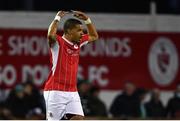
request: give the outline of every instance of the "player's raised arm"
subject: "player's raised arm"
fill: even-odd
[[[52,46],[55,41],[56,41],[56,36],[58,35],[56,35],[58,27],[58,22],[59,24],[60,20],[67,12],[63,11],[59,11],[52,22],[51,23],[48,29],[48,34],[47,35],[48,41],[50,46]]]
[[[84,21],[87,27],[88,32],[89,36],[89,41],[94,41],[98,39],[98,34],[95,27],[92,23],[90,18],[84,13],[80,11],[72,11],[75,17],[76,17]]]

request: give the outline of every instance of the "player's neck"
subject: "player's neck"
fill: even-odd
[[[72,42],[72,37],[68,34],[65,34],[63,35],[65,39],[66,37],[67,40]]]

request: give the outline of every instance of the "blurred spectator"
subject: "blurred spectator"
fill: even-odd
[[[167,116],[170,118],[176,119],[180,119],[180,85],[178,85],[173,97],[170,99],[169,100],[167,106]]]
[[[26,103],[27,107],[26,105],[28,112],[26,113],[32,112],[32,110],[34,110],[38,108],[38,109],[42,111],[38,111],[42,113],[42,115],[45,114],[45,104],[43,96],[40,92],[38,88],[36,88],[32,81],[28,81],[23,84],[24,86],[24,90],[25,98],[24,96]],[[43,120],[45,118],[44,116]]]
[[[139,118],[141,119],[145,119],[147,117],[147,113],[145,107],[145,100],[147,92],[148,91],[143,88],[138,88],[136,91],[136,95],[138,96],[139,102],[139,114],[140,112]]]
[[[78,80],[78,90],[81,100],[83,110],[85,115],[88,116],[91,114],[90,106],[90,102],[91,98],[89,92],[90,92],[91,84],[88,80]]]
[[[5,105],[1,113],[4,117],[6,119],[30,119],[38,119],[42,120],[45,119],[45,107],[44,98],[42,94],[40,92],[34,85],[32,82],[33,81],[28,81],[23,84],[19,84],[15,86],[15,88],[11,90],[4,105]]]
[[[160,99],[160,93],[159,89],[153,89],[151,93],[151,95],[150,99],[145,105],[147,113],[147,117],[149,118],[156,119],[162,119],[160,118],[165,117],[165,107],[163,105],[161,100]]]
[[[15,117],[17,118],[15,119],[25,119],[25,116],[27,112],[27,110],[26,106],[27,106],[25,102],[24,95],[24,89],[23,85],[19,84],[17,85],[16,85],[14,89],[10,91],[9,97],[8,95],[6,102],[5,103],[5,104],[7,108],[6,111],[5,109],[6,114],[11,115]]]
[[[124,89],[122,93],[123,94],[120,94],[116,97],[115,98],[110,108],[110,112],[114,117],[118,117],[122,119],[127,119],[133,117],[138,117],[140,116],[139,105],[139,100],[137,94],[135,93],[136,91],[136,87],[133,83],[129,82],[128,82],[126,83],[125,84]]]
[[[100,88],[95,86],[93,86],[90,90],[91,99],[90,102],[90,107],[91,113],[89,114],[90,116],[101,117],[107,117],[107,111],[105,103],[99,98]]]

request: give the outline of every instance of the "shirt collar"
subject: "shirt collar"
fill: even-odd
[[[66,39],[64,35],[62,37],[68,44],[73,45],[75,45],[73,43]]]

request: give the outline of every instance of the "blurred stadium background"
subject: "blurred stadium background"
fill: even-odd
[[[0,119],[45,119],[45,112],[44,101],[42,95],[42,87],[48,75],[49,69],[49,56],[46,36],[48,27],[50,23],[54,18],[58,10],[80,10],[86,12],[91,18],[97,29],[100,36],[99,40],[94,43],[82,48],[80,60],[80,64],[78,74],[78,85],[79,91],[82,101],[84,112],[88,119],[180,119],[180,71],[179,67],[180,63],[180,4],[180,0],[124,0],[116,1],[75,0],[71,1],[65,0],[20,0],[16,1],[8,0],[1,0],[0,3]],[[73,16],[69,15],[63,19],[59,27],[59,34],[61,34],[63,22],[67,19]]]

